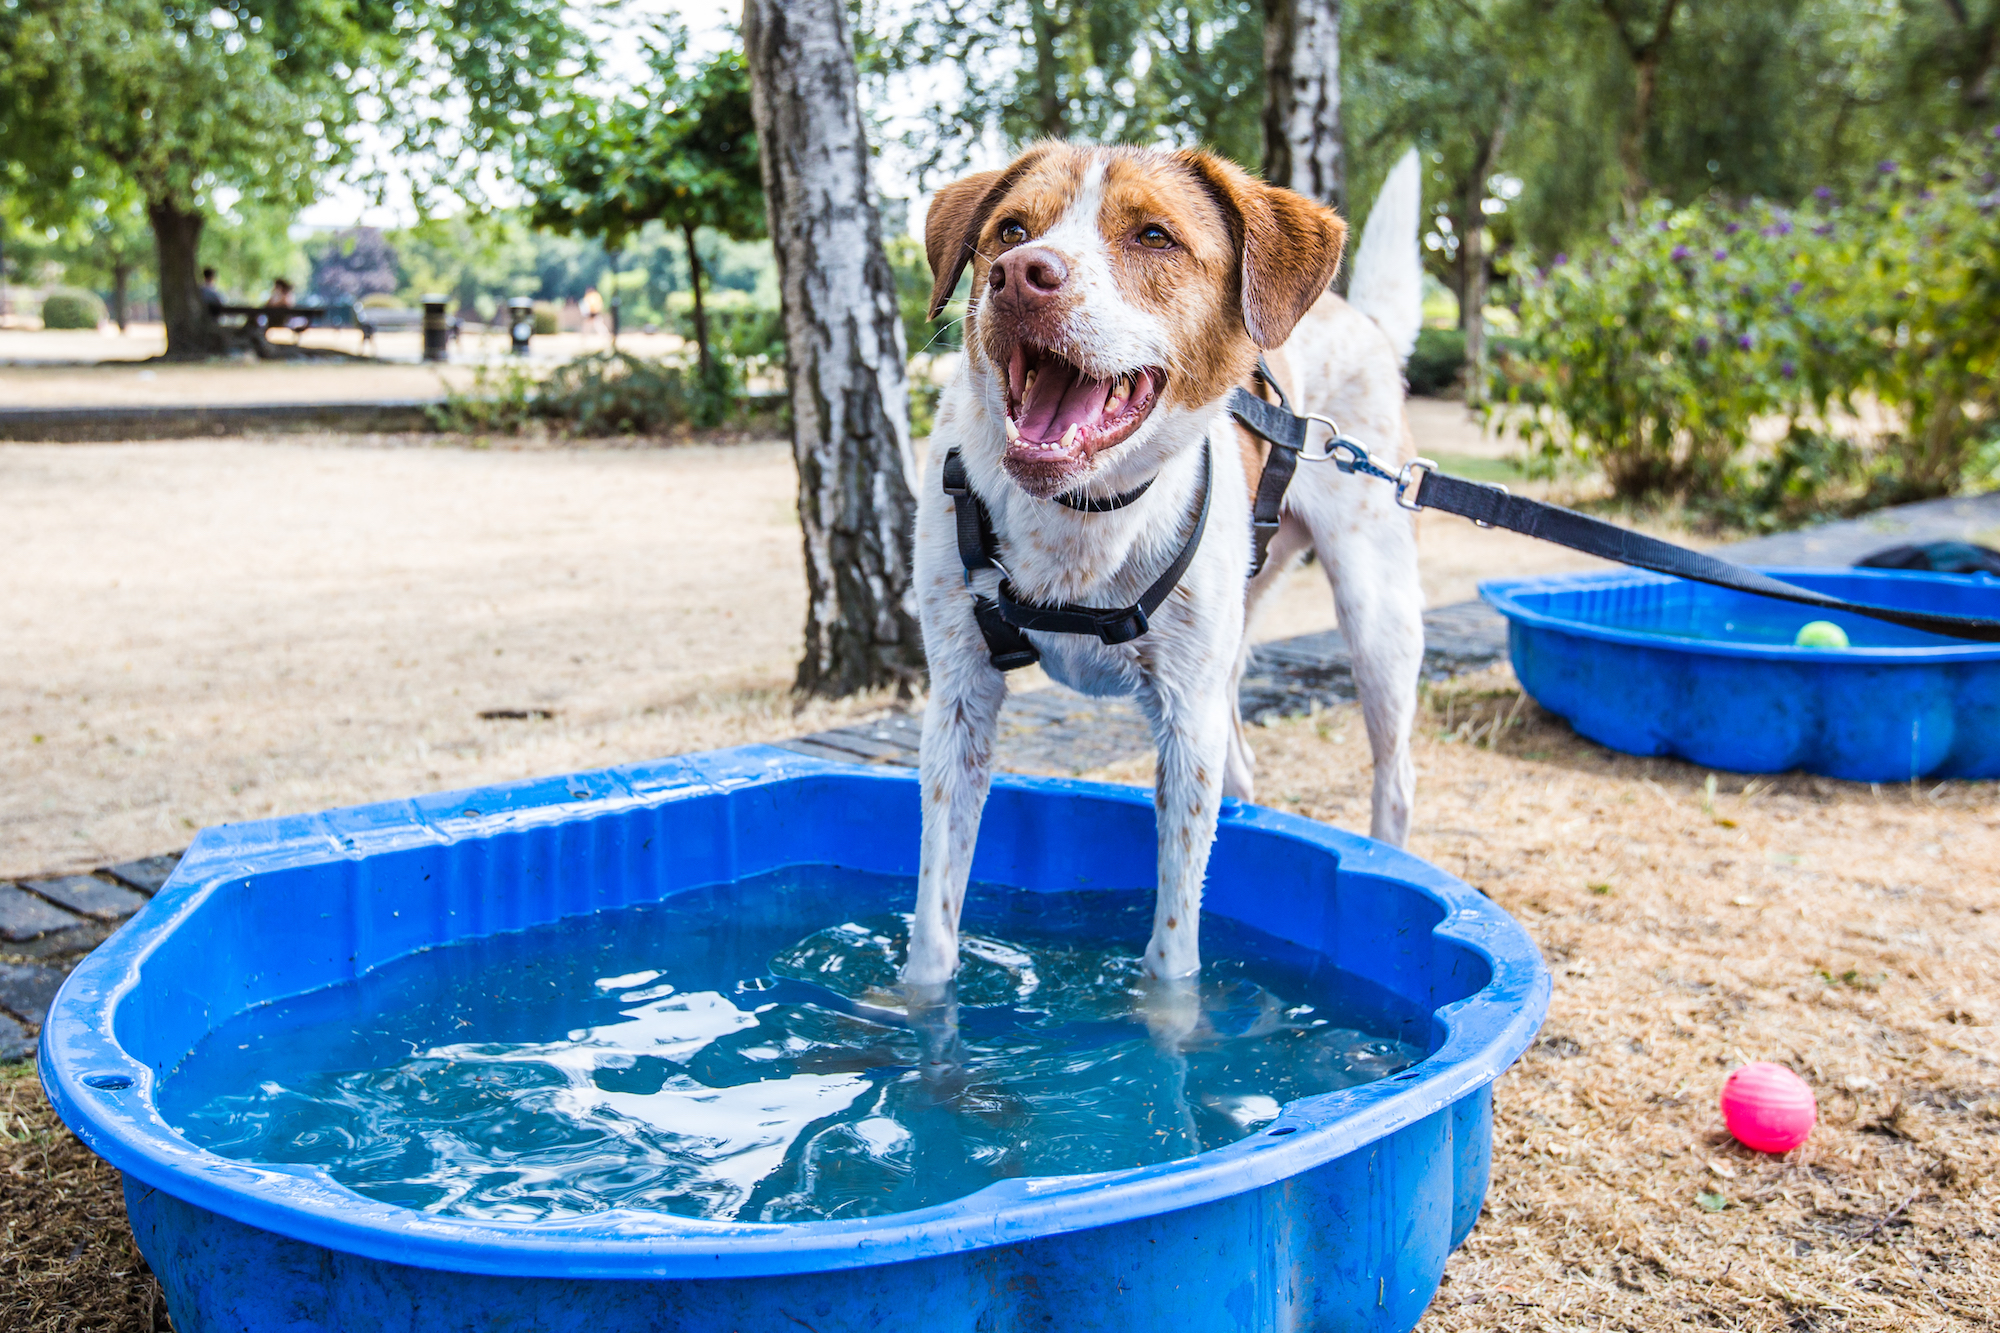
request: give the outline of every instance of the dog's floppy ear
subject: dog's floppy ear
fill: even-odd
[[[1283,344],[1300,318],[1323,295],[1339,268],[1348,226],[1333,210],[1294,192],[1258,181],[1231,163],[1202,151],[1180,153],[1180,161],[1195,173],[1231,217],[1240,258],[1242,317],[1247,333],[1260,348],[1271,349]]]
[[[1044,142],[1028,149],[1006,168],[970,175],[939,190],[928,211],[925,228],[925,248],[935,277],[928,317],[935,320],[951,297],[966,266],[975,256],[977,239],[991,213],[1005,195],[1054,145]]]
[[[963,272],[974,255],[978,235],[997,198],[990,197],[1005,172],[996,170],[973,174],[940,189],[928,210],[925,227],[925,244],[928,260],[935,276],[928,317],[935,320],[949,300]]]

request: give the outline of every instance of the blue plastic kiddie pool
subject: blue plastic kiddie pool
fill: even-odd
[[[833,865],[902,876],[916,870],[920,800],[913,772],[836,764],[756,746],[610,770],[204,831],[157,898],[71,975],[42,1033],[42,1079],[66,1123],[123,1173],[130,1221],[181,1332],[392,1329],[628,1333],[1120,1330],[1410,1329],[1481,1209],[1492,1154],[1491,1083],[1527,1046],[1545,1014],[1550,978],[1525,931],[1478,892],[1414,857],[1297,817],[1229,803],[1209,876],[1207,911],[1284,939],[1399,998],[1422,1062],[1385,1080],[1292,1102],[1250,1137],[1178,1161],[1088,1176],[1012,1178],[935,1208],[852,1219],[769,1225],[620,1209],[552,1222],[470,1221],[375,1201],[337,1185],[322,1169],[231,1160],[197,1147],[163,1120],[155,1095],[207,1033],[275,1002],[327,989],[427,948],[733,883],[786,866]],[[1154,808],[1143,790],[1037,778],[998,777],[983,824],[974,879],[1048,893],[1152,884]]]
[[[1543,707],[1569,720],[1577,732],[1610,748],[1638,755],[1674,755],[1707,767],[1751,774],[1792,770],[1861,781],[2000,777],[2000,644],[1976,643],[1634,570],[1482,582],[1480,595],[1508,618],[1512,665],[1525,690]],[[1957,615],[2000,618],[2000,579],[1910,571],[1782,569],[1764,570],[1772,577],[1855,602]],[[1831,620],[1848,636],[1847,648],[1795,647],[1798,630],[1813,620]]]

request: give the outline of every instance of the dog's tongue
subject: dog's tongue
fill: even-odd
[[[1020,408],[1016,423],[1023,440],[1051,445],[1057,444],[1071,425],[1092,426],[1100,420],[1110,389],[1109,381],[1084,377],[1077,368],[1054,357],[1044,357],[1034,383]]]

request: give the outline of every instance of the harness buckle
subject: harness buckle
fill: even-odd
[[[1125,643],[1143,636],[1149,629],[1149,621],[1142,607],[1136,605],[1108,614],[1099,620],[1096,627],[1098,638],[1108,646]]]
[[[1426,458],[1419,457],[1413,459],[1402,467],[1395,479],[1395,500],[1399,506],[1413,513],[1420,512],[1424,507],[1417,499],[1424,475],[1437,473],[1439,464]]]

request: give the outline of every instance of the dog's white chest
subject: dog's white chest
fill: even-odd
[[[1042,654],[1041,666],[1051,678],[1077,692],[1098,697],[1134,694],[1142,681],[1137,652],[1127,646],[1113,647],[1074,635],[1048,634],[1031,634],[1030,638]]]

